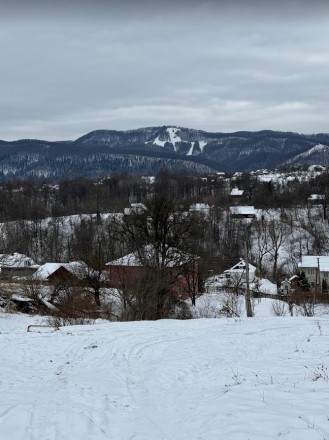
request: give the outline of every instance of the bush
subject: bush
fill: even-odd
[[[182,301],[178,301],[174,309],[172,318],[177,319],[184,320],[188,319],[192,319],[193,317],[192,313],[188,304]]]
[[[271,309],[271,313],[275,316],[285,316],[287,313],[287,304],[283,301],[277,300],[273,300],[272,302]]]
[[[244,298],[233,291],[226,291],[228,292],[224,292],[221,296],[220,302],[221,306],[220,312],[228,317],[240,317],[242,312],[242,298]]]

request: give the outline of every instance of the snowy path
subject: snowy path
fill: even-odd
[[[26,333],[27,318],[16,316],[14,325],[7,316],[0,315],[1,390],[0,399],[0,414],[1,440],[133,440],[216,440],[220,439],[241,440],[267,439],[314,440],[329,439],[329,383],[323,376],[314,381],[316,373],[321,373],[321,364],[329,367],[329,324],[325,318],[271,318],[171,321],[102,324],[91,326],[66,327],[54,333]]]

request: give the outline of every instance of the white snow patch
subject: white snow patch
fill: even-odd
[[[191,146],[187,154],[189,156],[193,154],[193,150],[194,148],[195,142],[191,142]]]
[[[203,140],[199,141],[199,144],[201,152],[203,152],[204,149],[207,144],[207,142],[205,141],[201,141]]]
[[[253,282],[250,286],[251,290],[257,290],[261,293],[273,295],[277,295],[277,285],[266,279],[259,279],[258,282],[254,283]]]
[[[153,142],[153,144],[163,147],[164,147],[164,146],[167,141],[160,141],[159,139],[159,135]]]
[[[177,128],[167,128],[167,131],[169,135],[170,141],[174,147],[175,151],[177,151],[176,144],[177,142],[181,142],[181,138],[176,134],[178,130]]]
[[[211,440],[226,439],[234,440],[257,439],[267,440],[279,438],[306,440],[315,440],[328,437],[328,348],[329,322],[327,318],[273,317],[267,313],[269,301],[262,300],[255,318],[215,319],[199,319],[184,321],[165,320],[153,322],[105,323],[88,326],[62,327],[60,331],[47,333],[27,333],[27,325],[36,323],[36,318],[19,315],[0,315],[1,386],[0,403],[1,435],[3,439],[19,440],[24,439],[124,440],[129,439],[143,440],[166,439],[192,440],[203,439]]]

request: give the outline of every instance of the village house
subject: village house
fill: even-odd
[[[34,273],[33,278],[35,281],[39,281],[48,282],[53,285],[60,286],[60,285],[65,286],[81,285],[83,280],[85,279],[88,272],[88,267],[85,263],[80,261],[65,263],[45,263],[44,265],[40,266],[38,270]]]
[[[294,275],[288,279],[287,277],[281,282],[280,286],[280,290],[281,294],[286,295],[290,294],[294,292],[299,288],[298,283],[299,277],[296,275]]]
[[[241,198],[243,196],[244,192],[244,190],[241,190],[237,187],[235,187],[231,190],[230,195],[233,198],[237,197],[235,198]]]
[[[126,215],[137,214],[141,214],[147,210],[146,206],[142,203],[131,203],[131,206],[128,208],[124,208],[124,214]]]
[[[325,221],[327,218],[327,205],[326,198],[325,194],[312,194],[308,197],[307,202],[307,204],[310,206],[322,206],[323,218]]]
[[[246,265],[245,260],[241,259],[239,262],[229,269],[225,270],[224,274],[226,278],[234,281],[235,282],[246,282],[247,278],[246,273]],[[254,281],[255,279],[256,267],[249,263],[249,281],[250,283]]]
[[[230,210],[230,214],[231,218],[242,219],[246,218],[251,219],[256,218],[256,212],[254,206],[233,206],[229,208]]]
[[[308,197],[307,201],[308,205],[322,205],[326,202],[325,201],[326,198],[324,194],[312,194]]]
[[[12,254],[4,254],[0,255],[1,278],[26,277],[33,275],[37,271],[40,266],[35,263],[31,258],[23,254],[22,254],[16,252]]]
[[[224,172],[216,172],[216,174],[217,178],[222,179],[224,179],[226,177],[226,173]]]
[[[324,285],[329,285],[329,256],[302,256],[301,260],[298,264],[298,268],[301,273],[304,272],[307,279],[313,290],[318,291],[316,292],[321,293]]]
[[[202,214],[208,217],[213,207],[210,207],[208,204],[204,203],[194,203],[196,204],[192,204],[189,209],[189,212],[197,212]]]
[[[166,261],[156,261],[159,256],[155,251],[153,245],[147,245],[140,250],[129,254],[118,259],[107,263],[106,267],[108,271],[111,287],[122,289],[128,285],[138,281],[145,273],[145,271],[152,271],[152,268],[162,267],[168,277],[171,281],[168,287],[173,295],[181,300],[197,294],[198,284],[198,259],[200,258],[173,248],[169,248],[166,253]]]
[[[230,197],[233,203],[235,204],[240,203],[244,195],[244,190],[241,190],[237,187],[233,187],[230,193]]]

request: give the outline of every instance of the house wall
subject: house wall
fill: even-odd
[[[320,271],[318,276],[317,274],[319,270],[315,267],[301,267],[299,268],[300,272],[304,272],[306,277],[308,281],[312,286],[312,288],[316,288],[316,283],[318,282],[320,287],[319,290],[321,290],[322,286],[322,282],[325,278],[329,286],[329,272],[325,271]]]
[[[63,267],[62,266],[50,275],[48,277],[48,281],[52,284],[58,286],[64,285],[68,285],[72,286],[81,284],[81,281],[76,277],[69,271]]]
[[[2,267],[1,270],[1,278],[11,278],[16,276],[19,277],[27,277],[31,276],[36,272],[37,268],[25,267]]]

